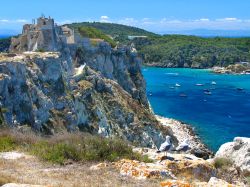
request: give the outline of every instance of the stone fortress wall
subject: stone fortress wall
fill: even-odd
[[[50,18],[51,17],[47,18],[44,16],[37,18],[37,23],[28,24],[24,24],[22,34],[17,37],[18,38],[13,37],[11,42],[10,51],[11,52],[37,51],[60,51],[63,45],[73,45],[78,43],[78,44],[82,42],[82,40],[80,36],[74,32],[74,30],[69,28],[66,26],[59,26],[55,24],[54,19]]]

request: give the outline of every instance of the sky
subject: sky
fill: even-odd
[[[250,32],[250,0],[87,0],[9,0],[1,2],[0,11],[0,34],[6,32],[21,32],[22,25],[26,23],[31,23],[31,20],[42,15],[53,17],[57,23],[61,24],[74,22],[91,21],[111,22],[129,25],[139,27],[151,31],[159,33],[163,33],[167,31],[177,31],[198,29],[221,30],[246,30]]]

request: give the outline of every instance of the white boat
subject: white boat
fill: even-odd
[[[195,85],[197,86],[204,86],[204,85],[199,83],[197,84]]]
[[[204,94],[208,95],[212,95],[212,92],[208,91],[205,91]]]
[[[216,85],[217,83],[214,81],[211,82],[212,85]]]
[[[177,83],[175,85],[176,87],[180,87],[181,85]]]
[[[184,93],[182,93],[178,96],[182,97],[186,97],[188,96]]]

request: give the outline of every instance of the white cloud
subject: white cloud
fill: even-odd
[[[107,16],[101,16],[101,19],[109,19],[109,17]]]
[[[237,18],[233,17],[229,17],[214,19],[207,17],[203,17],[195,19],[178,19],[174,17],[167,17],[159,19],[147,18],[148,17],[138,19],[131,17],[126,17],[118,19],[109,17],[104,15],[105,16],[100,16],[99,21],[102,22],[110,22],[133,26],[145,29],[151,31],[156,32],[169,31],[188,30],[199,29],[222,30],[250,30],[250,18],[244,19]],[[18,19],[14,20],[8,19],[0,19],[0,24],[6,27],[6,24],[8,24],[8,27],[19,27],[25,23],[29,23],[28,19]],[[76,20],[55,20],[59,24],[64,24],[76,22],[90,21],[91,22],[98,20],[93,18],[80,19]]]
[[[57,22],[58,26],[59,25],[69,24],[74,22],[76,21],[68,20],[65,20]]]
[[[197,21],[207,22],[205,21],[210,21],[210,19],[206,18],[202,18]]]
[[[236,18],[224,18],[225,21],[235,21],[239,19]]]
[[[10,21],[6,19],[1,19],[0,22],[4,23],[8,23]]]
[[[110,22],[109,19],[109,17],[107,16],[101,16],[100,18],[100,22]]]
[[[216,19],[216,21],[221,21],[224,22],[222,21],[226,22],[224,21],[230,22],[234,22],[238,21],[239,22],[243,20],[233,17],[226,17],[228,18],[224,18]]]
[[[19,19],[17,20],[16,21],[16,22],[21,23],[27,23],[29,21],[25,19]]]
[[[117,21],[117,23],[131,26],[137,26],[139,23],[139,21],[133,18],[128,18],[130,17],[126,18],[125,18]]]
[[[28,23],[29,21],[25,19],[20,19],[12,20],[4,19],[0,19],[0,23],[7,23],[12,24],[19,23],[23,24],[24,23]]]

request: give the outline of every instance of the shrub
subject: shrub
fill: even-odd
[[[2,136],[4,137],[0,137],[0,152],[6,151],[10,151],[16,148],[16,144],[14,138],[13,138],[10,136]]]
[[[37,156],[43,160],[48,161],[53,163],[64,164],[66,160],[80,161],[81,159],[80,149],[78,152],[78,149],[73,145],[62,143],[60,143],[52,144],[46,141],[42,141],[35,144],[31,147],[31,153],[32,153]]]
[[[230,159],[221,157],[222,158],[215,158],[214,163],[215,168],[220,169],[226,169],[232,166],[233,164],[231,160]]]
[[[37,52],[41,52],[42,53],[46,52],[46,50],[42,48],[40,48],[35,51]]]
[[[77,162],[96,161],[116,161],[123,158],[132,159],[147,162],[153,162],[146,156],[142,156],[141,154],[133,152],[132,147],[125,141],[118,139],[103,138],[103,137],[86,134],[69,134],[57,135],[45,138],[45,137],[36,136],[33,134],[26,134],[16,133],[10,132],[12,133],[0,133],[0,151],[9,151],[15,149],[19,149],[30,153],[45,161],[59,164],[63,164],[69,160]]]
[[[105,34],[101,31],[93,27],[86,26],[88,27],[82,26],[84,27],[80,27],[79,26],[78,31],[82,37],[93,38],[98,39],[96,38],[101,39],[102,39],[107,42],[113,47],[117,46],[116,45],[116,42],[111,38]],[[96,45],[98,44],[94,41],[92,41],[92,45]]]

